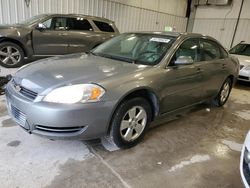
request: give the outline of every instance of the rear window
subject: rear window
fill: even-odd
[[[68,18],[68,23],[70,31],[71,30],[83,30],[92,31],[93,29],[91,25],[88,20],[84,19],[80,17],[76,18]]]
[[[104,32],[114,32],[114,31],[113,27],[109,24],[105,22],[97,21],[95,20],[93,21],[98,28],[100,30]]]

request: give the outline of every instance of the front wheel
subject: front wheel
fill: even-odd
[[[151,121],[151,107],[147,100],[143,98],[135,98],[123,102],[118,108],[115,113],[111,124],[110,137],[110,138],[114,144],[120,148],[129,148],[135,146],[143,137],[150,121]]]
[[[0,65],[7,68],[13,68],[22,66],[24,61],[24,53],[21,47],[14,43],[10,42],[2,42],[4,43],[0,43]]]
[[[221,88],[219,93],[218,94],[213,100],[213,104],[217,106],[223,106],[227,101],[229,97],[232,87],[232,82],[230,78],[227,78],[225,82],[223,84]]]

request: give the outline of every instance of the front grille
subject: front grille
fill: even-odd
[[[30,99],[33,100],[37,97],[38,94],[37,93],[25,88],[21,86],[20,85],[21,90],[20,91],[21,94]]]
[[[28,129],[26,126],[26,115],[23,113],[18,109],[12,105],[11,106],[11,113],[15,121],[21,126],[26,129]]]
[[[239,76],[239,79],[249,80],[249,77],[243,76]]]
[[[37,130],[42,131],[48,132],[59,133],[74,133],[82,130],[85,127],[51,127],[39,125],[37,125],[35,126]]]

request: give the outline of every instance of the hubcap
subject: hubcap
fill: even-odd
[[[120,131],[120,133],[123,139],[127,141],[132,141],[138,138],[142,133],[146,125],[147,121],[147,116],[146,112],[143,108],[139,106],[136,106],[127,111],[121,122]]]
[[[226,82],[223,86],[220,97],[220,99],[222,103],[225,102],[229,94],[230,88],[230,86],[228,82]]]
[[[19,63],[21,59],[21,55],[18,49],[12,46],[7,46],[0,49],[0,61],[5,64],[8,65],[15,65]]]

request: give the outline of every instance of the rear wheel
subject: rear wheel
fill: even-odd
[[[221,88],[219,93],[218,94],[213,100],[213,104],[217,106],[223,106],[227,101],[229,97],[232,87],[232,82],[230,78],[227,78],[225,82],[223,84]]]
[[[4,43],[0,43],[0,65],[7,68],[12,68],[19,67],[23,65],[24,57],[24,53],[21,47],[15,44],[16,43],[8,42],[2,42]]]
[[[150,121],[151,119],[151,107],[147,100],[143,98],[135,98],[123,102],[118,108],[115,113],[111,124],[110,138],[113,143],[120,148],[127,148],[135,146],[143,137]]]

